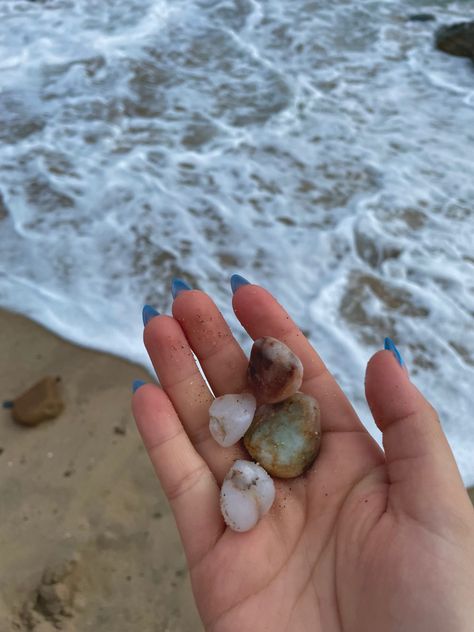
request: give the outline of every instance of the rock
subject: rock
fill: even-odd
[[[259,339],[254,342],[251,352],[247,374],[249,386],[255,395],[259,403],[276,403],[281,401],[297,392],[301,385],[303,376],[303,367],[301,361],[286,345],[273,337],[268,336]]]
[[[64,405],[59,392],[59,386],[60,378],[56,377],[45,377],[21,395],[14,400],[12,411],[13,417],[16,422],[23,425],[34,426],[46,420],[55,418],[62,412]]]
[[[408,21],[425,22],[432,21],[436,20],[436,18],[433,14],[427,13],[418,13],[410,15],[409,15],[407,19]]]
[[[224,447],[230,447],[239,441],[243,436],[251,424],[256,408],[256,401],[254,396],[249,393],[244,393],[240,394],[229,394],[216,398],[211,405],[209,410],[210,418],[209,426],[211,434],[218,444]]]
[[[309,396],[301,393],[297,393],[284,401],[276,404],[264,404],[257,409],[254,419],[244,438],[244,445],[251,456],[258,463],[271,475],[282,478],[292,478],[300,475],[313,463],[320,449],[321,436],[320,415],[319,406],[316,400]]]
[[[8,217],[9,213],[8,209],[3,197],[2,193],[0,191],[0,221],[5,219]]]
[[[455,56],[466,57],[470,58],[474,60],[474,21],[469,21],[440,27],[435,34],[435,44],[438,49],[444,52]]]
[[[227,525],[234,531],[244,532],[252,529],[265,514],[270,510],[275,498],[275,487],[273,481],[268,474],[260,465],[244,460],[236,460],[227,474],[222,485],[220,497],[221,512]]]

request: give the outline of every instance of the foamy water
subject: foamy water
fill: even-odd
[[[212,294],[241,339],[245,340],[231,311],[228,278],[235,271],[273,291],[310,337],[374,431],[362,394],[365,363],[388,334],[398,343],[414,380],[438,408],[466,483],[474,483],[474,428],[472,422],[474,371],[474,227],[474,65],[432,50],[435,25],[474,17],[468,2],[338,1],[283,3],[279,1],[104,0],[100,2],[1,0],[0,15],[0,305],[28,315],[70,340],[146,363],[142,344],[141,305],[147,301],[163,312],[171,309],[170,282],[175,275]],[[417,10],[434,14],[437,22],[409,22],[406,17]]]

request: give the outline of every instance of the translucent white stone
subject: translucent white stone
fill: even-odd
[[[275,498],[275,489],[273,481],[264,469],[252,461],[236,460],[226,476],[221,489],[220,501],[222,514],[227,525],[234,531],[244,532],[253,528],[264,514],[270,510]]]
[[[221,446],[226,447],[232,446],[241,439],[251,424],[256,408],[256,399],[251,393],[243,393],[241,394],[229,394],[216,398],[211,405],[209,411],[210,416],[209,427],[212,436]]]

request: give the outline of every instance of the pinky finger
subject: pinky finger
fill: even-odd
[[[147,384],[138,389],[132,400],[132,407],[137,426],[154,468],[173,511],[187,557],[190,569],[200,561],[215,544],[223,532],[225,527],[219,510],[219,488],[208,466],[192,445],[167,395],[157,385]]]

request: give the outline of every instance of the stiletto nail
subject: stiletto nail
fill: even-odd
[[[171,289],[172,295],[174,300],[181,292],[192,290],[192,289],[186,282],[181,279],[177,278],[176,278],[172,280]]]
[[[153,318],[157,316],[159,316],[159,312],[154,308],[146,303],[146,305],[145,304],[142,311],[143,325],[146,326],[149,321]]]
[[[142,380],[135,380],[132,385],[132,392],[134,393],[142,386],[146,383]]]
[[[238,274],[233,274],[230,279],[230,283],[233,295],[241,286],[245,285],[250,284],[250,282],[242,276]]]
[[[384,340],[384,346],[385,350],[387,350],[391,351],[396,359],[400,365],[400,366],[404,366],[404,362],[402,357],[399,351],[393,341],[388,337],[387,336]]]

